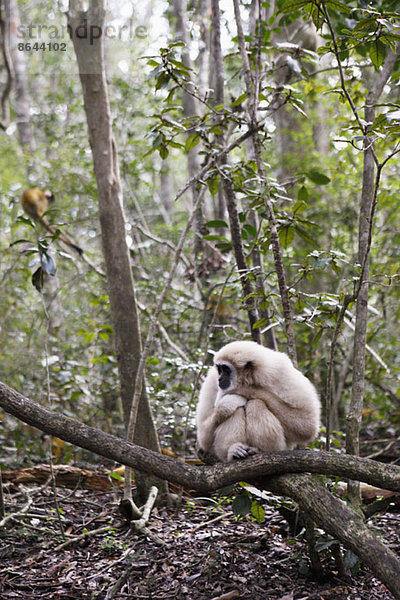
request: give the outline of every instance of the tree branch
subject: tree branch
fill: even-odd
[[[313,452],[308,450],[286,451],[260,454],[242,461],[229,464],[219,464],[200,468],[191,466],[128,442],[122,439],[41,407],[39,404],[23,396],[0,381],[0,406],[7,412],[28,424],[78,446],[131,467],[188,488],[203,492],[208,492],[241,480],[256,480],[266,476],[280,474],[284,472],[297,473],[309,472],[348,478],[354,478],[374,486],[400,492],[400,467],[386,465],[373,461],[343,454],[335,455],[321,451]]]
[[[357,513],[346,507],[344,503],[332,495],[319,480],[308,475],[293,475],[294,472],[317,472],[353,478],[400,492],[400,468],[396,466],[386,466],[369,460],[343,455],[332,455],[324,452],[290,451],[262,454],[231,464],[220,464],[210,467],[193,467],[130,443],[126,441],[47,410],[0,382],[0,407],[29,424],[58,437],[129,466],[200,492],[208,492],[240,480],[253,481],[259,486],[280,495],[287,495],[295,499],[303,510],[321,527],[354,551],[372,570],[393,593],[395,597],[400,600],[398,584],[400,577],[400,561],[390,549],[366,527]],[[293,474],[275,476],[285,471]],[[266,479],[265,475],[276,475]]]

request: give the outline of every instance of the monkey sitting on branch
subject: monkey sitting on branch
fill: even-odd
[[[215,354],[213,367],[209,371],[200,391],[199,401],[196,415],[198,448],[201,455],[211,455],[221,461],[228,462],[246,457],[262,451],[276,451],[304,447],[317,436],[320,424],[320,402],[314,386],[301,372],[296,369],[286,354],[269,349],[250,341],[237,341],[226,345]]]
[[[21,204],[27,215],[37,222],[39,222],[52,236],[56,235],[59,240],[74,250],[81,257],[83,261],[100,275],[104,278],[105,274],[94,265],[91,262],[84,254],[83,249],[68,237],[62,233],[61,234],[56,226],[50,225],[45,215],[51,204],[55,199],[53,194],[48,190],[44,191],[38,188],[31,188],[24,191],[21,197]]]

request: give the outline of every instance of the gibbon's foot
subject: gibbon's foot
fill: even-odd
[[[249,446],[240,442],[231,445],[228,451],[227,457],[227,461],[230,462],[234,460],[240,460],[260,452],[260,450],[254,447]]]
[[[200,460],[207,465],[213,465],[217,463],[218,461],[217,457],[211,453],[199,447],[198,447],[196,451],[197,451],[197,455]]]

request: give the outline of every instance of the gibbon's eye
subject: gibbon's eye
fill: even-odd
[[[231,378],[232,368],[225,364],[217,364],[218,376],[219,374],[218,383],[219,387],[224,390],[228,388],[230,388],[229,387],[231,383]]]

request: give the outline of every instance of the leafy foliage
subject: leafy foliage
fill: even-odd
[[[264,288],[253,287],[259,309],[268,311],[281,350],[286,347],[282,311],[271,247],[271,234],[264,200],[267,191],[273,204],[292,304],[301,366],[323,393],[332,334],[345,298],[352,294],[359,274],[356,238],[365,136],[343,92],[327,18],[332,24],[346,87],[361,121],[370,83],[400,38],[394,2],[383,1],[374,6],[363,2],[279,0],[275,12],[245,35],[252,70],[260,68],[259,111],[259,144],[269,181],[262,181],[246,141],[234,148],[227,159],[212,163],[196,187],[207,186],[200,229],[191,235],[164,307],[161,324],[147,371],[147,381],[161,435],[176,450],[194,450],[190,435],[198,376],[212,349],[233,338],[247,335],[239,275],[235,270],[229,221],[221,196],[221,181],[231,178],[238,203],[241,240],[248,262],[250,278],[255,285],[260,273],[251,261],[256,252],[262,257]],[[45,398],[46,354],[50,356],[51,406],[123,434],[108,296],[103,280],[23,215],[18,200],[23,188],[35,185],[55,191],[55,210],[49,217],[62,231],[71,232],[96,265],[102,261],[94,177],[79,84],[72,52],[63,57],[27,55],[27,72],[36,149],[33,157],[21,152],[14,131],[3,135],[0,185],[2,209],[0,219],[1,349],[0,377],[31,397]],[[189,69],[183,60],[183,42],[174,39],[172,22],[162,21],[170,33],[161,39],[153,31],[123,49],[127,70],[118,69],[122,48],[118,45],[109,75],[109,89],[123,182],[127,234],[144,335],[155,300],[162,290],[191,201],[188,194],[173,202],[174,196],[187,179],[187,159],[197,151],[203,166],[220,152],[222,133],[229,143],[244,133],[249,99],[243,83],[241,62],[230,19],[223,43],[225,79],[225,105],[215,105],[212,89],[205,90],[203,30],[209,31],[209,17],[199,14],[195,5],[188,7],[194,69]],[[398,387],[400,364],[395,348],[399,337],[398,249],[400,245],[397,206],[398,162],[388,159],[380,185],[372,248],[370,314],[367,357],[366,407],[374,412],[364,416],[369,434],[379,427],[396,428],[400,417]],[[373,137],[378,158],[383,161],[396,151],[400,125],[398,60],[373,122],[368,124],[367,133]],[[341,426],[350,392],[354,305],[348,305],[334,364],[335,384],[340,393],[337,428]],[[7,416],[0,432],[11,454],[24,446],[25,431]],[[48,8],[58,23],[64,18],[54,3],[46,2],[33,8],[21,3],[22,21],[41,17]],[[197,98],[199,114],[184,117],[182,96],[189,92]],[[241,501],[257,520],[261,514],[244,492]],[[276,85],[284,63],[288,77]],[[257,326],[268,327],[266,316],[261,315]],[[306,25],[310,17],[319,33]],[[44,298],[49,318],[43,312]]]

